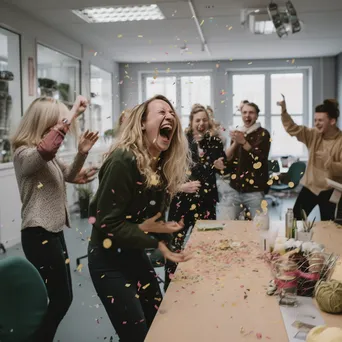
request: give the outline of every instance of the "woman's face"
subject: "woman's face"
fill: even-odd
[[[242,114],[242,119],[245,127],[249,128],[250,127],[257,121],[258,117],[258,115],[255,108],[254,107],[247,104],[245,104],[242,108],[241,112]]]
[[[169,147],[178,124],[176,119],[175,114],[169,104],[161,100],[157,99],[149,103],[147,111],[146,119],[142,126],[143,128],[144,134],[148,142],[148,147],[151,154],[155,157],[159,156],[161,152],[166,151]]]
[[[203,111],[194,114],[193,119],[191,124],[191,128],[194,136],[203,135],[208,131],[209,127],[209,119],[207,113]]]

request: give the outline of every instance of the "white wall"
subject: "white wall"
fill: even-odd
[[[0,2],[0,26],[11,30],[21,35],[22,87],[23,108],[24,112],[36,96],[28,96],[28,58],[32,56],[36,62],[36,44],[40,43],[77,59],[81,60],[82,65],[81,68],[82,72],[81,77],[82,84],[81,91],[83,95],[90,97],[90,64],[100,67],[113,74],[113,90],[114,94],[113,101],[114,115],[117,119],[119,115],[119,102],[117,97],[118,91],[117,81],[118,75],[118,64],[113,62],[112,59],[102,55],[94,55],[94,52],[90,49],[77,42],[30,16],[16,7]],[[0,164],[0,240],[7,247],[12,246],[20,241],[21,205],[12,162],[5,164]],[[107,150],[107,146],[99,146],[92,150],[88,158],[87,162],[97,163],[101,160],[103,151]],[[69,204],[74,203],[77,199],[73,185],[67,185]],[[67,162],[71,161],[74,153],[68,153],[61,157]],[[89,110],[87,113],[86,128],[90,127]],[[20,113],[16,113],[14,120],[20,122]]]
[[[335,78],[336,62],[334,57],[319,58],[296,59],[294,64],[284,59],[280,60],[267,60],[241,61],[221,61],[185,63],[134,63],[125,68],[124,64],[120,64],[120,80],[124,81],[120,88],[121,111],[127,107],[131,107],[139,102],[139,84],[140,80],[139,72],[153,72],[157,68],[160,75],[168,69],[170,70],[170,74],[177,71],[193,71],[210,70],[213,76],[213,104],[215,112],[215,116],[225,126],[229,124],[232,117],[231,109],[232,107],[232,97],[228,96],[225,102],[221,103],[222,97],[220,93],[223,88],[228,94],[232,94],[232,87],[228,82],[228,77],[225,73],[230,70],[244,70],[277,69],[310,68],[310,79],[312,87],[311,95],[309,101],[309,107],[312,115],[315,105],[322,102],[324,98],[336,98],[336,83]],[[131,79],[125,78],[125,70],[127,71]],[[253,63],[248,65],[251,61]]]

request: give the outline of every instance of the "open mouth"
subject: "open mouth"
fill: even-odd
[[[172,136],[172,132],[173,128],[171,124],[168,123],[161,126],[159,132],[160,136],[168,140],[168,141],[170,140]]]

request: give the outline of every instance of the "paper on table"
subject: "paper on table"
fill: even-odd
[[[298,296],[298,307],[291,307],[279,306],[283,317],[284,324],[288,335],[289,342],[294,342],[305,341],[307,333],[303,331],[299,331],[299,329],[293,326],[294,321],[299,321],[313,326],[324,325],[325,323],[319,311],[315,306],[311,297],[304,297]]]

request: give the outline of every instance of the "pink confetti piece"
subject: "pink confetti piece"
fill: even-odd
[[[262,339],[262,334],[261,333],[257,333],[256,335],[257,339],[260,339],[258,340]]]
[[[141,182],[136,182],[136,184],[140,185],[144,184]]]
[[[139,289],[140,289],[142,285],[141,284],[139,280],[137,284],[137,285]]]
[[[115,190],[113,189],[111,190],[114,195],[115,191]]]
[[[111,304],[115,303],[114,302],[114,298],[111,299]]]
[[[96,220],[96,218],[94,217],[89,217],[88,220],[89,224],[95,224]]]
[[[141,323],[145,321],[145,319],[141,319],[140,322]]]
[[[123,321],[122,324],[125,325],[127,324],[127,321]]]
[[[154,308],[157,310],[159,310],[159,307],[156,305],[154,305]]]
[[[100,226],[102,227],[100,228],[105,228],[106,226],[106,224],[104,224]]]
[[[175,278],[175,274],[171,273],[169,275],[169,279],[171,279],[171,280]]]

